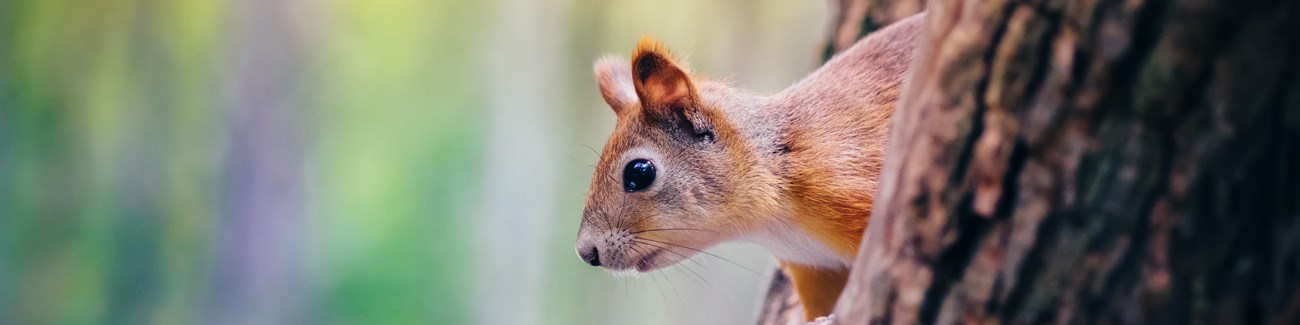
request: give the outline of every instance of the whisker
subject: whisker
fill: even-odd
[[[656,229],[650,229],[637,231],[628,233],[633,235],[638,234],[657,231],[697,231],[715,233],[719,232],[709,230],[689,228],[658,228]]]
[[[602,208],[602,212],[601,213],[602,217],[604,220],[604,226],[605,228],[610,229],[611,223],[610,225],[611,221],[609,219],[609,213],[606,212],[608,211],[604,211],[605,209],[606,208]]]
[[[621,195],[620,203],[618,206],[622,207],[626,206],[626,201],[628,197],[628,195]],[[625,218],[615,218],[620,221],[618,227],[618,229],[626,229],[621,226],[623,226],[622,222]],[[611,177],[612,179],[612,174]]]
[[[673,291],[678,300],[683,314],[685,314],[686,310],[684,304],[684,302],[681,297],[678,291],[675,287],[671,280],[662,270],[657,271],[658,274],[663,277]]]
[[[643,256],[643,258],[646,254],[646,251],[638,248],[641,248],[635,245],[632,245],[627,248],[631,250],[639,256]],[[645,260],[640,260],[636,262],[636,267],[640,267],[644,266],[644,264]]]
[[[679,252],[672,250],[672,247],[659,245],[649,242],[641,242],[634,238],[633,242],[658,248],[662,249],[667,252],[674,254],[683,258],[683,260],[689,261],[697,265],[706,269],[708,268],[706,265],[702,264],[691,257],[683,254]]]
[[[600,157],[600,153],[598,152],[593,148],[589,146],[584,144],[583,146],[587,148],[594,154],[598,157]]]
[[[710,288],[730,306],[733,304],[720,291],[703,277],[693,270],[685,265],[680,263],[676,265],[686,268],[685,269],[706,284]]]
[[[607,299],[609,298],[613,298],[614,296],[613,297],[615,290],[617,281],[608,281],[608,286],[606,291],[606,295]]]
[[[608,230],[613,230],[612,225],[610,219],[611,212],[609,206],[598,205],[600,210],[599,212],[604,220],[604,227]]]
[[[691,250],[714,257],[727,262],[743,269],[747,270],[755,275],[762,276],[759,272],[744,266],[738,263],[709,252],[686,246],[677,244],[660,241],[646,238],[639,238],[639,240],[644,240],[663,244],[668,245],[679,247]]]
[[[629,224],[629,228],[634,228],[638,226],[643,222],[651,218],[653,216],[649,214],[646,214],[635,221]]]
[[[662,287],[656,278],[651,273],[651,278],[655,284],[657,289],[661,294],[661,296],[665,305],[666,308],[669,304],[667,300],[666,295],[662,289]]]

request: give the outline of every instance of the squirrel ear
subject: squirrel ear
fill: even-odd
[[[636,92],[644,108],[662,117],[673,117],[685,110],[694,109],[698,96],[695,88],[687,72],[675,64],[668,50],[664,48],[656,41],[648,37],[642,37],[633,56],[632,65],[633,84]]]
[[[595,76],[602,96],[606,102],[617,115],[621,115],[624,111],[638,103],[637,95],[634,89],[631,72],[625,60],[616,56],[606,56],[597,60],[594,65]]]

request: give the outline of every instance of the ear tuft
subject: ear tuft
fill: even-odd
[[[654,38],[647,35],[644,36],[638,41],[637,46],[632,56],[634,59],[647,54],[656,54],[666,59],[674,58],[672,51],[665,47],[661,42]]]
[[[643,107],[658,114],[662,117],[673,116],[673,112],[691,108],[697,99],[697,94],[689,74],[685,69],[676,63],[670,51],[653,38],[644,37],[639,41],[632,60],[632,71],[634,88]]]
[[[679,70],[685,75],[689,75],[679,63],[675,56],[669,49],[656,39],[647,35],[642,37],[638,42],[637,46],[632,56],[633,60],[633,70],[640,73],[636,76],[639,81],[645,81],[650,75],[666,67]]]
[[[645,111],[658,119],[675,124],[677,129],[687,132],[696,139],[704,139],[712,141],[712,124],[699,106],[699,96],[689,73],[680,65],[676,63],[670,51],[652,38],[643,37],[639,43],[632,59],[633,86],[641,104]]]
[[[615,113],[619,115],[638,104],[637,96],[633,84],[631,72],[626,60],[616,56],[610,55],[600,58],[595,62],[593,67],[597,83],[603,98]]]

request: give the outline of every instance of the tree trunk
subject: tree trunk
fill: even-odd
[[[1105,1],[1094,3],[971,1],[935,2],[894,122],[885,175],[869,230],[834,319],[837,324],[993,322],[1040,323],[1297,323],[1300,319],[1300,150],[1300,42],[1290,34],[1300,30],[1296,1]],[[858,37],[893,20],[853,13],[864,1],[833,1],[833,27],[828,53],[844,48],[844,26],[859,26]],[[759,324],[788,324],[799,312],[797,300],[777,273]]]
[[[896,115],[876,209],[834,320],[838,324],[897,323],[1165,323],[1294,324],[1300,321],[1300,142],[1299,0],[1045,1],[967,0],[934,2]]]

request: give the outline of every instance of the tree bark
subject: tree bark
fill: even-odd
[[[1297,37],[1300,2],[1292,0],[1078,1],[963,0],[931,3],[925,31],[892,124],[891,142],[877,204],[850,280],[836,308],[835,324],[898,323],[1167,323],[1294,324],[1300,321],[1300,158],[1300,69]]]
[[[802,306],[789,279],[779,267],[774,272],[773,277],[767,293],[764,298],[758,319],[756,324],[763,325],[802,324],[804,317]]]

